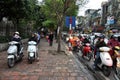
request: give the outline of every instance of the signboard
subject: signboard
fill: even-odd
[[[108,16],[107,19],[107,23],[108,25],[113,24],[114,24],[114,16]]]
[[[75,16],[69,16],[71,17],[67,16],[65,20],[66,27],[69,27],[71,23],[72,28],[73,27],[77,26],[76,25],[76,20]]]

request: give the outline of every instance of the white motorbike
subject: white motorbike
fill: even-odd
[[[108,47],[101,47],[99,48],[100,52],[100,60],[98,64],[97,65],[102,71],[104,75],[108,77],[110,74],[112,70],[113,62],[113,61],[108,51],[110,51],[110,48]]]
[[[34,41],[29,41],[28,44],[28,50],[27,48],[28,56],[28,62],[32,64],[32,63],[37,57],[37,45],[36,47],[37,43]]]
[[[14,66],[17,61],[21,61],[23,57],[23,47],[21,45],[19,53],[18,50],[17,44],[19,44],[19,42],[14,41],[10,41],[12,42],[9,42],[9,46],[7,51],[8,55],[7,60],[8,67],[11,68]]]

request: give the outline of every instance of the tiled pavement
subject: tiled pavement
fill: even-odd
[[[32,63],[33,64],[28,64],[27,59],[27,57],[26,48],[24,52],[25,55],[22,62],[21,62],[17,64],[12,68],[8,68],[7,63],[7,55],[6,51],[0,53],[0,80],[90,80],[85,74],[82,69],[79,68],[74,58],[70,55],[61,54],[57,54],[56,51],[57,49],[57,45],[55,41],[54,42],[53,46],[51,48],[49,45],[47,41],[43,39],[42,39],[40,43],[39,56],[40,60]],[[62,49],[64,49],[66,48],[62,46]],[[56,53],[56,54],[54,54],[52,53]],[[69,54],[68,52],[67,54]]]

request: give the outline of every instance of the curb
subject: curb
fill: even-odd
[[[62,41],[62,43],[65,47],[65,51],[66,55],[71,57],[74,58],[75,61],[78,66],[78,68],[83,72],[83,76],[84,75],[88,74],[86,77],[87,79],[85,80],[95,80],[92,75],[91,75],[87,73],[90,73],[88,72],[80,61],[78,61],[78,58],[77,60],[72,51],[69,51],[69,49],[67,45]]]

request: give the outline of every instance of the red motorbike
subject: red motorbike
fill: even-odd
[[[82,52],[82,54],[83,52],[82,57],[87,59],[89,62],[91,60],[93,56],[91,47],[90,43],[85,43],[83,47]]]

